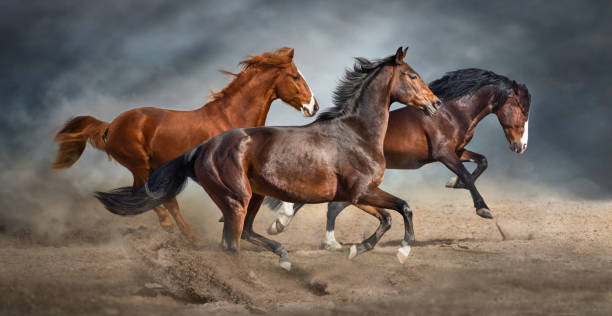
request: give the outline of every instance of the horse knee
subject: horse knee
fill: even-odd
[[[483,170],[487,168],[488,166],[488,162],[486,158],[484,156],[480,161],[480,165]]]

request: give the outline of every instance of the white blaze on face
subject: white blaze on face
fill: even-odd
[[[307,104],[302,104],[302,109],[301,109],[305,117],[306,116],[310,116],[314,114],[314,106],[315,102],[314,95],[310,89],[309,85],[308,88],[311,95],[310,102]],[[298,68],[298,72],[303,79],[304,77],[300,70]]]
[[[529,123],[528,119],[525,123],[524,127],[524,131],[522,136],[520,140],[521,150],[522,151],[524,151],[526,149],[528,141],[528,121]]]

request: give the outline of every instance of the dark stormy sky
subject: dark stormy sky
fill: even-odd
[[[525,154],[519,156],[511,151],[496,118],[492,115],[481,123],[469,148],[489,157],[489,169],[483,177],[483,186],[496,184],[505,190],[519,181],[526,181],[579,197],[607,199],[612,191],[612,170],[609,165],[612,157],[612,103],[612,6],[610,2],[566,1],[218,1],[4,1],[0,2],[0,96],[1,100],[0,131],[3,212],[13,212],[53,205],[69,208],[91,197],[91,191],[131,184],[129,173],[116,163],[108,162],[104,153],[89,148],[72,169],[60,172],[48,170],[56,151],[52,135],[67,118],[77,115],[91,115],[109,121],[126,109],[143,106],[156,106],[177,109],[193,109],[206,102],[209,89],[221,89],[228,81],[217,69],[237,70],[236,65],[244,56],[287,46],[295,47],[295,62],[302,71],[322,107],[331,106],[331,93],[344,68],[352,64],[352,57],[384,57],[404,45],[410,45],[407,60],[428,82],[458,68],[475,67],[491,70],[527,85],[532,95],[529,148]],[[437,164],[417,172],[388,172],[386,183],[413,184],[432,180],[440,187],[451,174]],[[269,125],[298,125],[310,122],[299,113],[278,101],[273,104],[268,120]]]

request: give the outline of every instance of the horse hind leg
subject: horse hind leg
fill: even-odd
[[[200,240],[198,239],[193,231],[184,219],[180,211],[176,198],[172,198],[172,199],[165,203],[164,202],[164,207],[168,210],[174,219],[183,237],[192,245],[197,248],[199,248],[203,246]]]
[[[404,238],[402,241],[402,247],[398,249],[397,257],[400,263],[404,263],[410,252],[410,247],[415,241],[413,221],[412,219],[413,213],[407,202],[388,193],[378,188],[376,188],[366,193],[360,198],[359,203],[381,208],[390,209],[397,212],[402,216],[404,223]]]
[[[170,216],[170,214],[166,208],[162,206],[158,206],[154,208],[154,210],[158,217],[159,223],[162,228],[169,233],[173,233],[174,231],[174,225]]]
[[[380,223],[377,229],[371,236],[364,240],[360,243],[356,245],[352,245],[349,251],[348,259],[351,259],[364,252],[371,250],[388,230],[390,229],[391,225],[391,215],[383,209],[370,206],[366,205],[355,205],[360,209],[378,218]]]
[[[162,228],[169,233],[172,233],[174,230],[174,225],[167,209],[161,206],[153,207],[158,217],[159,223]],[[133,177],[134,178],[133,187],[138,187],[143,186],[150,173],[148,166],[143,168],[133,168],[136,169],[132,171]]]
[[[284,270],[291,271],[291,263],[286,250],[282,244],[258,234],[253,231],[253,223],[256,215],[259,210],[264,198],[263,196],[257,194],[253,194],[249,203],[245,220],[243,232],[241,238],[247,240],[252,243],[267,249],[279,256],[279,264]]]

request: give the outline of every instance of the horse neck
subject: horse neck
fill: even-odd
[[[475,93],[466,98],[464,97],[448,102],[454,106],[447,107],[454,118],[459,121],[461,128],[466,135],[472,135],[476,126],[483,118],[492,113],[493,105],[492,106],[493,94],[495,87],[487,86],[479,90]]]
[[[227,87],[223,89],[223,95],[197,110],[209,120],[212,118],[218,123],[225,123],[225,128],[263,126],[270,108],[272,102],[277,98],[274,87],[278,76],[278,69],[274,68],[268,68],[264,70],[260,69],[248,69],[237,76]]]
[[[386,131],[388,123],[390,100],[390,82],[392,75],[392,71],[380,69],[378,74],[375,74],[365,82],[360,93],[355,101],[357,103],[352,115],[342,119],[344,122],[348,121],[350,126],[355,130],[357,134],[370,143],[375,143],[378,148],[382,151]]]

